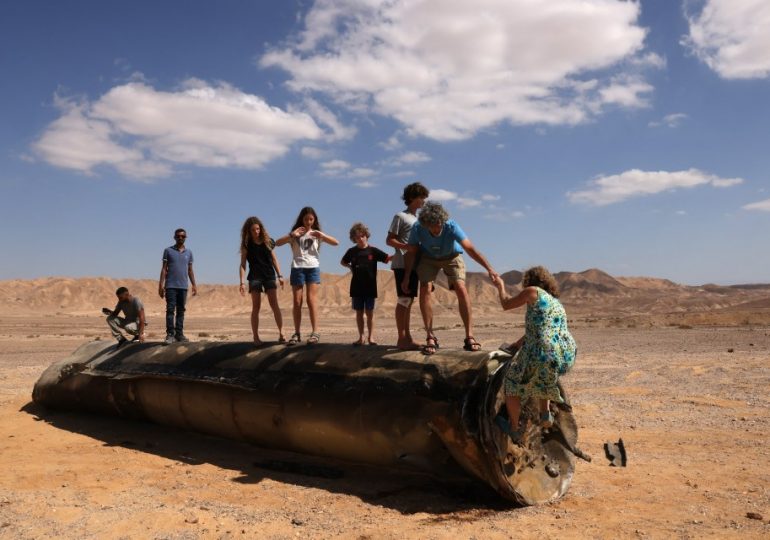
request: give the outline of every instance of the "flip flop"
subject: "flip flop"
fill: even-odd
[[[290,338],[288,342],[287,343],[288,346],[292,346],[296,345],[301,341],[301,337],[299,333],[294,333]]]
[[[307,341],[307,344],[312,345],[319,343],[320,339],[320,334],[316,332],[312,332],[309,337]]]

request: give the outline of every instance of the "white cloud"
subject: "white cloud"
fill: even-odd
[[[377,186],[377,184],[373,182],[364,180],[366,181],[364,181],[358,182],[354,184],[355,186],[366,189],[372,188]]]
[[[687,215],[687,212],[684,210],[678,210],[674,213],[677,215],[682,216]]]
[[[455,192],[438,188],[439,189],[431,189],[430,191],[429,200],[436,202],[446,202],[458,199],[458,194]]]
[[[770,212],[770,199],[766,199],[764,200],[748,204],[741,207],[746,210],[763,211]]]
[[[423,152],[415,151],[410,151],[395,157],[390,158],[384,161],[383,164],[391,166],[411,165],[428,162],[432,159],[429,155]]]
[[[104,165],[111,166],[127,176],[139,178],[163,177],[172,174],[175,164],[256,169],[286,153],[295,141],[321,139],[323,133],[311,116],[303,112],[288,112],[269,105],[260,97],[242,92],[226,84],[212,86],[197,80],[188,80],[180,90],[173,92],[158,91],[143,83],[130,83],[115,87],[93,103],[55,99],[62,113],[60,117],[49,125],[33,146],[37,154],[51,164],[91,174],[94,168]]]
[[[352,139],[358,131],[354,126],[346,126],[342,124],[334,114],[330,110],[323,106],[315,100],[309,98],[305,100],[305,110],[309,113],[320,123],[328,127],[329,131],[325,137],[328,142],[333,142]]]
[[[499,143],[496,145],[496,149],[501,150],[505,148],[505,145],[501,143]]]
[[[481,195],[481,200],[487,202],[493,202],[498,201],[502,198],[498,195],[486,194]]]
[[[323,159],[327,155],[327,151],[315,147],[305,146],[307,147],[302,147],[300,152],[303,157],[310,159],[316,160]]]
[[[348,174],[348,178],[365,178],[373,176],[377,174],[377,171],[373,169],[364,167],[358,167],[351,170]]]
[[[670,172],[666,171],[643,171],[634,169],[615,175],[596,177],[588,183],[588,188],[582,191],[568,192],[567,196],[572,203],[602,206],[620,202],[630,198],[655,194],[680,188],[691,188],[703,185],[710,185],[718,188],[729,187],[744,182],[739,178],[722,178],[694,169]]]
[[[683,120],[688,119],[688,115],[684,113],[674,113],[664,116],[660,121],[653,121],[649,122],[648,127],[658,127],[665,126],[671,128],[675,128],[680,126]]]
[[[419,135],[441,140],[461,140],[500,122],[515,124],[578,124],[601,112],[606,105],[629,107],[643,106],[652,87],[642,79],[638,71],[665,64],[660,57],[642,49],[646,30],[639,26],[640,3],[603,0],[477,0],[473,2],[437,0],[316,0],[304,18],[304,30],[283,46],[272,49],[259,60],[262,67],[279,67],[290,73],[289,87],[297,92],[316,91],[356,111],[371,111],[397,119],[406,127],[406,135]]]
[[[723,78],[730,79],[763,78],[770,76],[770,11],[770,3],[766,0],[706,0],[697,4],[702,7],[699,12],[688,14],[690,28],[689,35],[683,39],[683,44],[691,49],[698,57]]]
[[[346,161],[338,159],[334,159],[320,164],[321,168],[327,171],[339,171],[347,169],[351,167],[350,163]]]
[[[394,134],[385,141],[378,144],[385,149],[391,151],[396,150],[402,147],[403,145],[399,139],[398,134]]]
[[[458,206],[461,208],[469,208],[478,207],[482,205],[482,201],[473,198],[465,197],[458,197],[457,200]]]

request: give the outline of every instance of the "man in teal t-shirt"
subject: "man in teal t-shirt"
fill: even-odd
[[[478,252],[459,225],[451,219],[441,204],[429,202],[425,204],[410,232],[405,263],[405,273],[407,277],[413,267],[417,253],[421,255],[417,269],[420,286],[419,296],[421,310],[427,334],[426,344],[423,350],[426,355],[435,353],[438,343],[432,329],[431,285],[440,270],[446,275],[450,289],[455,291],[458,299],[458,307],[465,327],[466,335],[463,349],[470,351],[479,351],[481,346],[472,335],[472,312],[470,299],[465,283],[466,274],[464,261],[462,255],[464,251],[479,264],[486,269],[493,284],[499,277],[484,256]],[[401,289],[408,290],[408,279],[404,278]]]

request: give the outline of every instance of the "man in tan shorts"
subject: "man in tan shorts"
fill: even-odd
[[[463,348],[469,351],[479,351],[482,345],[472,336],[472,312],[470,299],[465,283],[466,272],[462,255],[464,251],[479,264],[486,269],[493,284],[499,277],[484,256],[478,252],[457,223],[449,218],[448,214],[441,204],[428,202],[420,212],[417,223],[413,225],[410,233],[405,261],[405,273],[407,277],[413,268],[417,253],[421,255],[417,269],[420,286],[419,294],[421,311],[427,333],[426,344],[423,349],[424,354],[434,354],[439,345],[432,328],[433,316],[431,298],[431,285],[441,269],[447,277],[449,286],[457,295],[460,314],[465,328],[466,335]],[[403,291],[408,291],[408,277],[401,284]]]

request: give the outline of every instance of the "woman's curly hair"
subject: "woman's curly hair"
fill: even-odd
[[[253,215],[251,217],[247,218],[241,228],[241,233],[240,252],[245,254],[248,250],[248,246],[251,241],[251,229],[254,225],[258,225],[260,229],[259,237],[261,242],[272,250],[272,246],[269,235],[261,220]]]
[[[418,218],[421,225],[429,226],[432,225],[444,225],[449,218],[449,214],[440,203],[431,202],[427,202],[420,212]]]
[[[560,297],[560,291],[559,286],[554,276],[543,266],[535,266],[526,270],[522,278],[522,288],[533,286],[541,288],[552,296],[556,298]]]
[[[368,228],[365,224],[360,222],[355,222],[351,227],[349,234],[350,240],[355,243],[357,238],[358,234],[363,233],[367,239],[370,238],[370,232]]]

